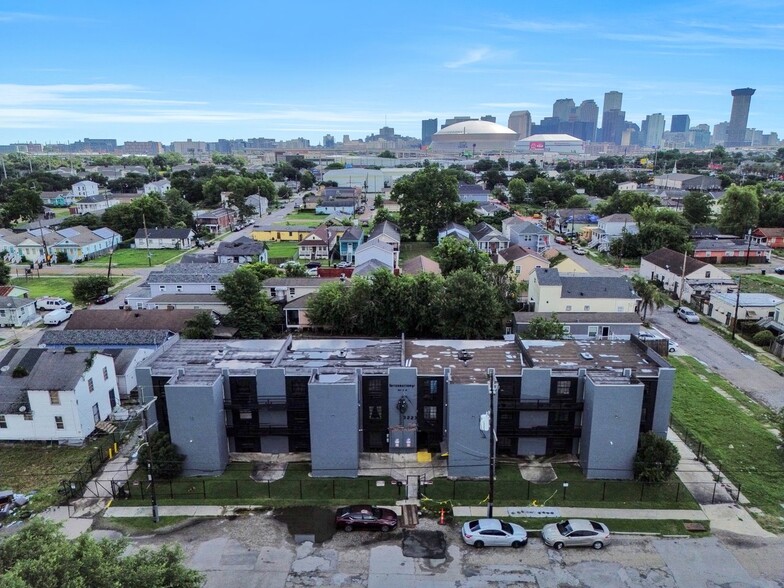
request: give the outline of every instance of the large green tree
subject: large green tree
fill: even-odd
[[[708,223],[711,219],[713,199],[709,194],[695,191],[691,191],[683,198],[683,214],[686,219],[694,225],[699,225]]]
[[[440,266],[442,274],[446,276],[457,270],[467,268],[480,273],[491,261],[488,255],[477,248],[475,244],[469,241],[452,237],[445,237],[434,249],[434,255]]]
[[[521,337],[524,339],[541,340],[559,340],[564,338],[564,325],[558,319],[554,312],[549,318],[543,317],[536,317],[531,320]]]
[[[184,566],[185,555],[178,544],[164,544],[158,550],[141,549],[128,554],[128,539],[95,539],[87,532],[72,539],[66,537],[58,524],[36,517],[0,543],[0,587],[9,588],[200,588],[205,580],[202,574]]]
[[[230,310],[224,321],[227,325],[238,328],[237,337],[244,339],[254,339],[269,336],[280,323],[279,311],[266,295],[261,292],[261,286],[255,272],[241,268],[220,279],[224,288],[217,293],[218,298],[226,304]]]
[[[506,308],[498,291],[479,274],[469,269],[462,269],[454,272],[445,279],[444,292],[438,317],[442,336],[446,338],[463,339],[482,339],[496,337],[501,332],[502,322],[507,316]]]
[[[72,294],[77,301],[88,303],[93,301],[101,295],[107,294],[112,284],[111,279],[103,275],[92,275],[75,279],[72,288]]]
[[[657,286],[654,282],[647,280],[641,276],[636,275],[631,278],[632,287],[641,300],[639,310],[643,321],[646,320],[648,311],[660,308],[667,304],[667,296]]]
[[[395,183],[391,195],[400,205],[400,225],[403,232],[413,239],[421,238],[426,241],[435,241],[440,228],[455,219],[455,214],[459,207],[458,184],[453,175],[447,174],[433,164],[411,175],[402,178]]]
[[[724,197],[720,200],[721,210],[718,220],[718,224],[721,230],[730,234],[743,235],[750,229],[756,227],[759,221],[759,196],[756,188],[752,186],[743,187],[733,184],[726,191]]]
[[[643,192],[627,191],[618,191],[596,206],[596,211],[598,215],[602,217],[617,213],[631,213],[638,207],[647,205],[652,206],[657,206],[658,202],[655,196]]]
[[[11,268],[2,260],[0,260],[0,286],[9,284],[10,280]]]
[[[669,479],[676,471],[680,458],[680,454],[676,446],[668,440],[659,436],[652,432],[645,432],[640,437],[640,442],[633,466],[635,479],[642,482],[653,483],[660,483]]]
[[[521,204],[526,201],[527,193],[527,183],[521,178],[514,177],[510,180],[508,186],[510,197],[511,204]]]
[[[22,186],[19,186],[11,192],[0,206],[0,213],[2,217],[3,226],[8,227],[13,223],[20,220],[29,222],[36,219],[43,211],[43,203],[38,190]]]
[[[184,339],[213,339],[215,324],[212,316],[209,311],[204,311],[199,313],[185,323],[185,327],[181,334]]]
[[[161,197],[155,193],[139,197],[128,203],[119,204],[108,209],[102,214],[102,220],[105,225],[121,235],[124,240],[133,238],[139,228],[143,228],[145,221],[148,228],[153,227],[163,227],[170,226],[171,220],[169,209]]]

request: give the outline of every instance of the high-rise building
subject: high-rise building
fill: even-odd
[[[559,99],[554,102],[553,107],[553,114],[552,116],[566,122],[574,119],[576,109],[574,100],[570,98]]]
[[[711,138],[710,127],[706,124],[699,124],[689,130],[689,143],[696,148],[705,148],[709,146]]]
[[[120,149],[121,153],[127,155],[152,155],[152,156],[160,154],[164,152],[163,146],[160,142],[152,141],[126,141]]]
[[[689,115],[685,114],[680,114],[678,115],[672,115],[671,122],[670,132],[687,132],[690,128],[690,119]]]
[[[469,116],[459,116],[447,119],[446,119],[444,123],[441,128],[443,128],[460,122],[464,122],[471,121],[476,119]]]
[[[623,93],[616,91],[611,91],[604,94],[601,136],[602,142],[620,144],[625,120],[625,112],[621,110]]]
[[[513,111],[509,116],[508,127],[517,133],[519,138],[522,139],[531,135],[531,115],[529,111],[525,110],[521,111]]]
[[[662,138],[665,126],[665,117],[660,113],[657,113],[648,115],[641,125],[641,132],[643,145],[647,147],[657,147],[661,146]]]
[[[584,100],[577,109],[577,121],[583,123],[590,125],[586,132],[586,136],[581,138],[585,140],[594,141],[596,137],[596,132],[598,121],[598,106],[594,100]]]
[[[393,140],[395,135],[394,128],[386,126],[379,129],[379,135],[382,139],[387,140]]]
[[[481,121],[496,123],[496,117],[491,115],[485,115],[480,118]]]
[[[748,145],[746,141],[746,130],[751,99],[756,90],[751,88],[734,89],[731,92],[733,99],[731,114],[727,135],[726,146],[733,147]]]
[[[333,135],[329,134],[325,134],[323,138],[323,142],[322,143],[324,148],[334,148],[335,144],[335,140]]]
[[[426,119],[422,120],[421,126],[422,145],[429,145],[432,140],[432,135],[438,131],[438,121],[437,117],[432,119]]]
[[[713,129],[712,144],[717,145],[725,145],[727,141],[727,138],[729,123],[725,121],[714,125]]]

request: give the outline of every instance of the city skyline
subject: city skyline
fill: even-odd
[[[112,137],[123,141],[214,141],[220,138],[272,137],[282,140],[303,137],[318,145],[325,134],[363,138],[388,125],[401,135],[421,137],[421,120],[466,115],[476,118],[491,114],[503,125],[513,111],[529,110],[534,122],[551,115],[555,100],[591,101],[601,106],[605,92],[621,91],[626,119],[639,125],[649,114],[663,113],[668,127],[674,114],[688,114],[692,126],[730,121],[732,89],[755,87],[747,127],[784,134],[784,115],[778,107],[784,96],[784,87],[774,75],[783,48],[784,10],[780,1],[657,3],[655,10],[618,3],[601,7],[576,5],[567,12],[544,6],[517,7],[513,2],[497,2],[491,9],[462,0],[446,6],[403,3],[393,11],[367,5],[360,12],[340,4],[311,6],[293,16],[285,6],[236,2],[226,12],[197,1],[185,15],[177,6],[141,1],[130,10],[108,4],[84,6],[44,1],[34,4],[11,0],[0,11],[0,32],[12,50],[0,81],[0,144],[30,142],[48,143],[74,141],[87,137]]]

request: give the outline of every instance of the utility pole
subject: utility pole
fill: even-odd
[[[493,518],[494,492],[495,465],[496,457],[495,412],[494,402],[498,387],[497,381],[495,377],[495,371],[492,369],[488,369],[488,388],[490,405],[489,416],[489,430],[488,434],[489,440],[489,492],[488,501],[487,518]]]
[[[749,228],[747,232],[747,238],[748,242],[746,255],[745,262],[745,266],[749,266],[749,261],[751,245],[752,228]]]
[[[683,293],[685,286],[685,275],[687,256],[686,252],[683,253],[684,256],[681,275],[681,281],[678,292],[678,306],[681,306],[683,297]]]
[[[148,262],[150,268],[152,264],[151,261],[152,255],[150,251],[150,248],[148,234],[148,230],[147,230],[145,214],[143,212],[143,224],[145,236],[145,240],[147,252]]]
[[[736,300],[734,312],[734,316],[732,329],[731,336],[734,341],[736,333],[737,328],[737,324],[739,308],[739,304],[741,291],[741,286],[742,276],[743,275],[739,274],[738,279],[738,290],[736,296]]]
[[[156,402],[157,396],[141,407],[143,434],[145,440],[144,443],[147,447],[148,458],[147,461],[147,474],[149,483],[153,522],[157,524],[160,520],[158,510],[157,500],[155,492],[155,484],[153,472],[153,456],[151,447],[149,441],[149,430],[154,427],[157,427],[157,421],[148,427],[147,410]]]

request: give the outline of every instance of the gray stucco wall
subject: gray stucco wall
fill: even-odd
[[[674,389],[675,368],[660,368],[653,419],[652,431],[661,437],[666,438],[669,422]]]
[[[313,380],[309,383],[309,414],[310,418],[312,477],[356,477],[359,464],[359,413],[358,409],[359,399],[358,380],[332,383],[325,380],[325,375],[321,375],[319,381]]]
[[[273,397],[286,397],[285,368],[264,368],[256,370],[256,383],[257,397],[261,399]],[[288,414],[284,407],[277,407],[273,408],[259,408],[259,421],[261,425],[275,425],[286,426],[288,422]],[[265,453],[287,453],[289,449],[289,439],[285,436],[266,436],[261,436],[261,451]]]
[[[518,441],[518,455],[523,456],[538,456],[546,454],[547,442],[546,438],[520,438]]]
[[[589,377],[585,381],[585,400],[582,424],[581,450],[580,461],[587,479],[633,479],[633,462],[638,442],[643,391],[643,384],[598,384]]]
[[[166,385],[166,400],[168,411],[171,440],[186,457],[184,464],[184,475],[214,475],[222,473],[228,463],[228,449],[223,410],[223,378],[219,377],[212,386],[193,386],[172,384]]]
[[[388,378],[388,404],[389,426],[389,453],[412,453],[417,451],[417,414],[418,416],[417,373],[416,368],[390,368]],[[398,401],[405,396],[406,411],[402,415],[398,408]]]
[[[521,399],[525,400],[538,399],[550,399],[551,370],[540,368],[522,368]]]
[[[490,432],[480,431],[480,416],[488,412],[490,408],[488,384],[462,384],[446,383],[446,393],[448,399],[446,417],[448,437],[448,476],[454,477],[487,478],[489,473]],[[493,398],[497,415],[497,394]]]

